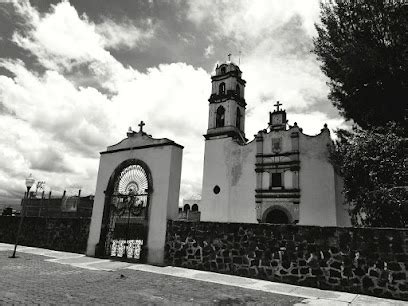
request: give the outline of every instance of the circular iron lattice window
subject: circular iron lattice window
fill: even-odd
[[[143,167],[139,165],[132,165],[127,167],[122,171],[117,180],[115,186],[115,193],[124,194],[130,194],[128,193],[137,194],[144,194],[148,193],[149,187],[148,179],[147,174]]]
[[[220,192],[220,188],[217,184],[213,189],[213,191],[216,195],[217,194]]]

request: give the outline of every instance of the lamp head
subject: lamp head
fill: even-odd
[[[34,184],[35,180],[32,176],[32,175],[31,173],[27,179],[26,177],[25,183],[27,188],[30,189]]]

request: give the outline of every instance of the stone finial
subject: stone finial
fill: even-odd
[[[298,126],[297,122],[294,122],[294,127],[297,127]]]
[[[132,128],[130,125],[127,132],[127,136],[130,137],[134,135],[135,133],[132,129]]]

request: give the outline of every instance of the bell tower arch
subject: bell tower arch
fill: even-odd
[[[216,67],[215,74],[211,77],[212,83],[212,91],[209,100],[209,117],[207,133],[204,135],[207,140],[215,138],[226,137],[231,137],[242,143],[246,143],[245,132],[245,115],[246,103],[244,97],[244,91],[246,82],[241,77],[242,73],[238,66],[231,62],[227,62]]]

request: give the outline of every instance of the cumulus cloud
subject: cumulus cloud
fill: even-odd
[[[216,34],[225,37],[233,37],[238,40],[250,39],[263,36],[270,31],[275,29],[292,18],[293,15],[300,15],[305,21],[305,29],[310,34],[315,34],[314,22],[317,18],[319,13],[319,1],[288,0],[283,2],[279,1],[261,0],[241,0],[237,1],[225,0],[212,1],[202,0],[188,0],[189,9],[187,15],[189,19],[198,25],[208,22],[214,25],[216,30]]]
[[[22,61],[2,60],[0,65],[12,72],[16,76],[12,78],[0,76],[0,97],[6,107],[18,117],[29,122],[36,131],[48,132],[56,142],[62,142],[69,148],[88,154],[105,143],[105,137],[109,137],[112,124],[109,119],[110,106],[106,97],[92,88],[77,88],[62,75],[55,71],[48,70],[41,76],[27,69]],[[105,132],[102,127],[106,128]]]
[[[51,6],[50,11],[42,15],[27,1],[16,1],[15,5],[17,12],[23,16],[28,27],[28,31],[14,33],[13,40],[18,46],[31,52],[38,59],[39,63],[47,69],[63,73],[68,72],[85,64],[93,74],[94,78],[99,81],[100,85],[116,93],[117,83],[133,78],[136,72],[129,67],[125,67],[110,54],[107,48],[118,48],[122,46],[135,47],[153,36],[154,28],[150,21],[146,21],[147,29],[143,30],[128,22],[120,24],[106,18],[101,24],[96,24],[89,20],[86,14],[79,16],[75,8],[67,0]]]
[[[154,36],[155,28],[152,23],[151,19],[147,19],[143,22],[146,29],[142,29],[136,26],[128,20],[123,23],[119,24],[110,19],[105,18],[103,22],[96,25],[96,32],[103,37],[103,43],[104,47],[114,49],[123,47],[132,48],[139,48],[147,42]]]
[[[98,164],[98,153],[124,137],[128,126],[142,120],[148,123],[146,130],[156,138],[169,137],[182,144],[190,144],[185,150],[183,181],[193,181],[196,187],[191,188],[189,183],[183,187],[181,193],[186,196],[191,192],[197,192],[198,183],[201,179],[203,146],[201,136],[206,127],[206,118],[209,74],[205,71],[183,63],[168,64],[149,69],[144,73],[125,66],[113,57],[108,48],[128,48],[152,35],[152,30],[143,33],[133,26],[125,35],[122,26],[106,20],[100,24],[94,24],[85,15],[79,16],[75,8],[65,1],[51,7],[49,12],[41,14],[27,2],[15,2],[16,11],[24,17],[26,31],[14,32],[13,39],[16,45],[29,51],[43,68],[41,72],[32,70],[22,60],[0,59],[0,65],[13,76],[0,75],[0,99],[3,119],[0,123],[4,128],[8,127],[7,133],[0,132],[0,151],[7,155],[6,159],[12,158],[16,163],[0,163],[0,182],[11,181],[8,186],[0,184],[0,198],[12,197],[21,190],[21,183],[30,170],[38,179],[45,180],[49,187],[60,192],[70,186],[83,186],[84,193],[94,193]],[[91,74],[97,86],[79,87],[73,70],[77,67]],[[134,42],[124,43],[135,31],[140,35]],[[110,89],[108,96],[97,87]],[[121,32],[123,36],[112,39],[116,32]]]

